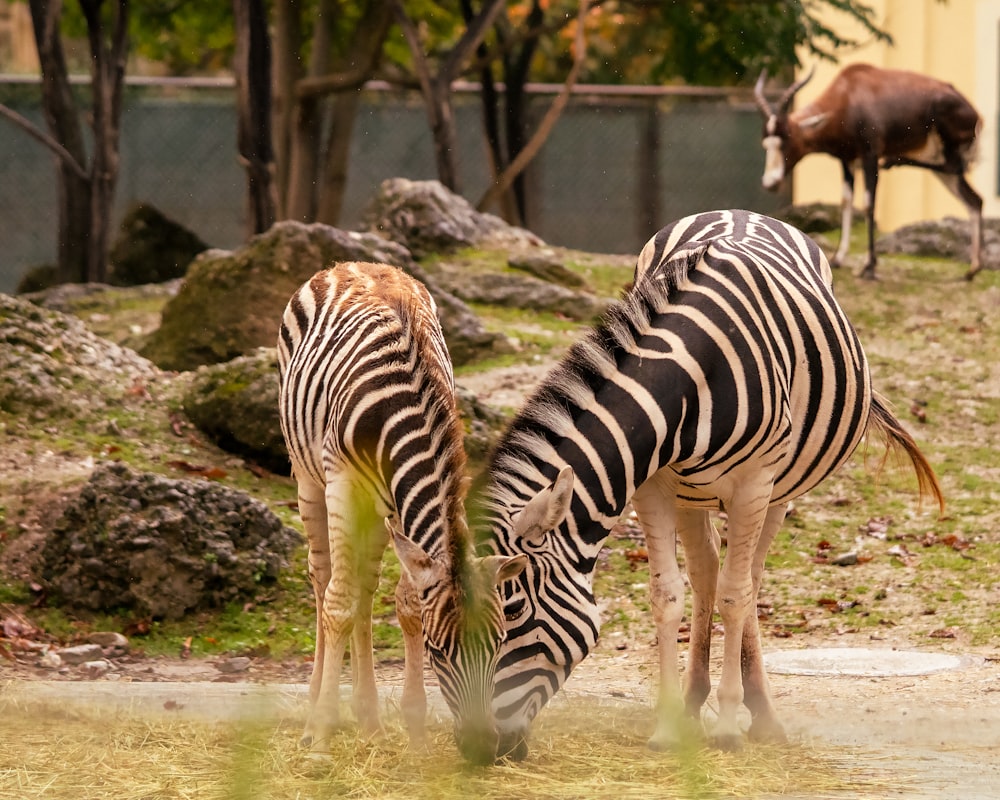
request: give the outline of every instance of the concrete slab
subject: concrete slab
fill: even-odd
[[[801,650],[787,650],[765,653],[764,660],[766,668],[770,673],[794,675],[878,677],[911,676],[924,675],[966,667],[972,664],[971,657],[927,652],[872,648],[810,648]]]

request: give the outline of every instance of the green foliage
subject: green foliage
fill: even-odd
[[[796,51],[803,47],[810,57],[835,60],[839,50],[863,43],[840,32],[842,24],[858,24],[868,38],[891,43],[891,38],[877,26],[873,7],[860,0],[762,0],[748,3],[743,0],[700,0],[696,2],[645,3],[632,0],[613,0],[592,9],[588,17],[588,55],[581,83],[639,84],[662,84],[680,81],[702,85],[736,85],[754,79],[765,66],[774,73],[798,64]],[[534,80],[562,81],[569,68],[572,37],[564,32],[542,43],[541,55],[535,62]],[[555,4],[547,19],[573,19],[575,3]],[[823,23],[831,10],[835,12],[833,26]]]

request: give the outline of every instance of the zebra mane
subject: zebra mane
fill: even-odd
[[[617,370],[621,355],[635,350],[638,340],[649,327],[653,315],[664,310],[699,262],[706,247],[701,246],[652,266],[637,275],[635,284],[622,300],[612,304],[599,322],[584,338],[573,345],[527,400],[495,447],[491,461],[491,480],[485,503],[487,509],[497,516],[508,516],[554,479],[560,467],[556,454],[556,444],[575,429],[575,416],[593,404],[595,393]]]
[[[442,337],[432,333],[437,325],[436,306],[428,293],[424,299],[406,295],[386,296],[400,322],[400,334],[411,337],[419,355],[415,368],[415,376],[423,388],[421,393],[426,401],[426,412],[433,429],[430,438],[433,450],[440,463],[448,535],[445,539],[445,550],[455,580],[465,580],[465,566],[471,547],[465,510],[467,459],[464,440],[465,430],[458,407],[450,358]]]

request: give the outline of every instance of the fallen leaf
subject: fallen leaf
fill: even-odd
[[[176,412],[172,412],[169,417],[171,429],[174,435],[180,438],[184,437],[184,430],[188,423]]]
[[[145,383],[143,380],[137,377],[133,383],[126,392],[126,396],[137,397],[147,400],[152,399]]]
[[[246,467],[255,477],[262,478],[266,478],[269,474],[268,470],[252,462],[247,462]]]
[[[222,468],[203,465],[193,465],[186,461],[182,460],[172,460],[167,462],[167,465],[181,471],[210,479],[222,479],[226,477],[228,473]]]
[[[970,548],[971,544],[961,533],[948,533],[941,537],[940,541],[955,550],[960,551]]]

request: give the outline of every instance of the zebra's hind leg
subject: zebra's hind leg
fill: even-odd
[[[651,605],[657,633],[657,648],[659,663],[655,730],[647,745],[654,750],[674,749],[685,739],[694,726],[686,725],[678,671],[677,635],[684,608],[685,586],[676,559],[675,509],[673,494],[665,491],[658,478],[653,477],[637,491],[632,500],[633,507],[644,533],[649,559]]]
[[[783,727],[774,710],[768,681],[762,658],[762,646],[758,620],[755,607],[743,629],[743,652],[741,664],[744,695],[744,703],[751,713],[752,722],[748,733],[751,739],[757,741],[784,742],[787,738]],[[771,507],[768,511],[756,549],[752,573],[755,606],[762,580],[766,554],[786,515],[787,503]]]
[[[710,737],[714,745],[725,750],[734,750],[742,748],[743,738],[737,715],[743,699],[742,668],[744,629],[749,626],[756,629],[755,595],[753,577],[753,566],[773,487],[773,476],[759,470],[752,478],[736,488],[725,503],[729,516],[727,551],[719,576],[717,602],[724,629],[723,665],[717,692],[718,704],[718,717]]]
[[[322,617],[323,602],[330,579],[331,569],[327,511],[324,487],[299,477],[298,484],[298,496],[299,510],[306,533],[308,546],[308,576],[313,589],[316,613],[315,649],[312,675],[310,681],[310,707],[309,716],[301,743],[305,747],[311,747],[314,739],[313,718],[320,698],[326,651],[326,642]]]
[[[684,549],[686,569],[692,589],[692,616],[688,657],[684,693],[685,706],[689,716],[700,720],[702,707],[710,692],[711,684],[709,665],[713,617],[719,569],[719,559],[721,539],[712,522],[708,510],[682,509],[679,514],[678,532]]]
[[[314,667],[314,683],[319,672],[318,689],[308,717],[302,743],[320,753],[328,747],[333,734],[340,724],[339,693],[340,675],[347,644],[352,632],[358,601],[358,581],[356,576],[351,532],[355,530],[358,507],[357,497],[352,482],[343,471],[327,470],[325,496],[327,516],[326,533],[328,537],[329,577],[323,596],[317,607],[319,622],[317,645],[322,641],[322,653]],[[310,530],[311,549],[314,532]],[[316,544],[317,554],[322,548]]]

